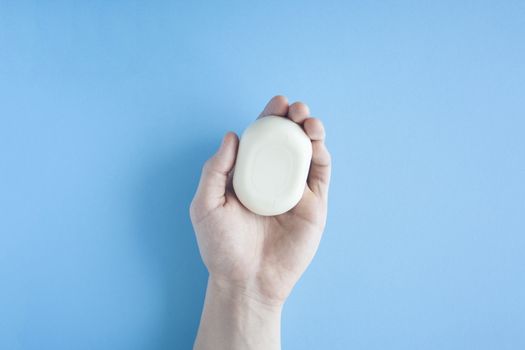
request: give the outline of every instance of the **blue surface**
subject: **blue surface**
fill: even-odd
[[[202,165],[227,130],[242,131],[274,93],[309,102],[314,115],[324,119],[334,163],[328,225],[318,255],[286,304],[283,319],[283,349],[525,349],[525,6],[522,1],[304,2],[134,2],[128,1],[52,2],[0,1],[0,349],[189,349],[199,321],[207,274],[199,256],[187,211]]]

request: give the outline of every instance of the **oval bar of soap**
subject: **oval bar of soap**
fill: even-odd
[[[267,116],[257,120],[245,130],[241,137],[238,150],[233,179],[233,186],[237,197],[244,206],[256,214],[268,216],[279,215],[293,208],[300,200],[304,192],[312,154],[312,143],[301,127],[287,118],[276,116]]]

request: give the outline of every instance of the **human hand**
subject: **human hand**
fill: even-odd
[[[234,293],[267,305],[281,305],[311,261],[318,247],[326,223],[328,190],[331,166],[330,155],[324,143],[325,133],[323,125],[319,119],[311,118],[308,106],[298,101],[290,105],[284,96],[275,96],[269,102],[259,117],[275,115],[290,119],[303,127],[312,142],[312,158],[310,170],[302,199],[292,210],[277,216],[262,216],[255,214],[244,207],[237,198],[232,188],[231,177],[235,162],[239,140],[237,135],[231,132],[226,134],[217,153],[205,163],[198,188],[190,207],[190,215],[195,231],[201,255],[210,275],[210,282],[215,288],[227,293]]]

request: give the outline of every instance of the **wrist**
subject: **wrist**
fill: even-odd
[[[284,299],[267,297],[266,293],[262,293],[260,287],[256,282],[250,281],[234,281],[211,274],[208,280],[208,290],[216,294],[219,294],[222,298],[226,298],[233,302],[252,306],[253,307],[273,312],[281,311],[285,301]]]
[[[203,313],[194,349],[280,349],[280,323],[282,308],[282,304],[269,303],[242,286],[209,276]],[[220,339],[219,342],[208,343],[206,339]]]

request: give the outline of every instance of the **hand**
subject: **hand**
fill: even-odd
[[[204,308],[194,349],[233,350],[259,349],[270,350],[280,349],[280,322],[282,305],[297,281],[309,264],[317,249],[326,222],[327,200],[331,166],[329,154],[324,143],[325,134],[323,124],[317,119],[309,117],[309,109],[305,104],[298,102],[289,106],[285,97],[277,96],[271,99],[259,117],[275,115],[290,119],[302,126],[312,142],[312,159],[307,184],[300,202],[291,210],[279,216],[268,217],[255,214],[244,207],[237,198],[232,187],[232,172],[237,154],[238,138],[234,133],[227,133],[217,153],[204,164],[198,189],[190,207],[190,215],[196,234],[201,256],[209,271],[209,277]]]
[[[307,184],[301,200],[292,210],[277,216],[260,216],[246,209],[236,197],[231,184],[231,176],[237,154],[238,136],[231,132],[226,134],[217,153],[205,163],[198,188],[190,207],[191,218],[196,234],[201,255],[216,288],[237,292],[247,297],[268,305],[278,305],[282,304],[312,259],[318,247],[325,224],[327,212],[327,200],[331,166],[330,155],[324,143],[325,135],[324,127],[320,120],[309,117],[309,109],[307,105],[297,102],[289,106],[286,98],[282,96],[275,96],[269,102],[259,117],[275,115],[290,119],[302,126],[312,142],[313,154]]]

